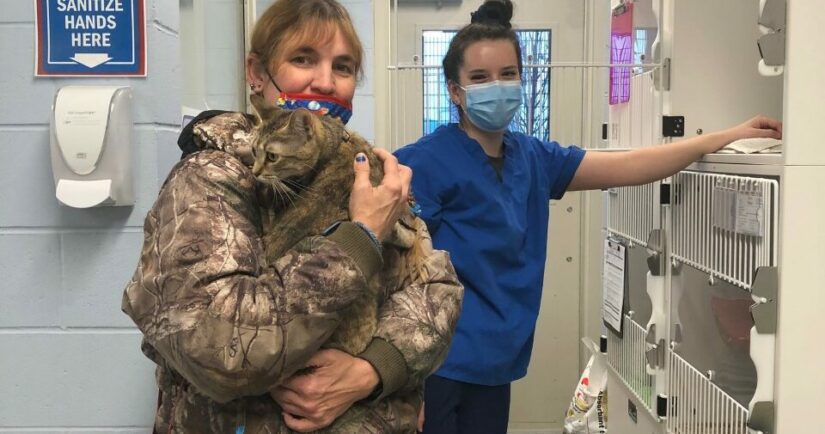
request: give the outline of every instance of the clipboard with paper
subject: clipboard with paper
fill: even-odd
[[[603,285],[603,297],[602,318],[604,323],[609,329],[620,337],[624,336],[622,327],[627,291],[627,279],[626,275],[627,263],[627,247],[617,240],[608,238],[604,242]]]

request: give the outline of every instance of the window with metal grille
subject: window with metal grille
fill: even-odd
[[[657,33],[657,28],[634,28],[633,51],[633,64],[645,64],[652,63],[652,46]],[[640,74],[644,72],[644,68],[640,67],[635,67],[633,72],[636,74]]]
[[[522,92],[523,104],[511,123],[508,129],[521,132],[545,140],[549,140],[550,126],[550,70],[545,65],[549,64],[551,59],[551,29],[516,31],[521,47],[524,66],[522,74]],[[441,64],[443,58],[456,31],[447,31],[435,30],[423,32],[423,97],[423,133],[428,134],[441,125],[452,122],[458,122],[458,110],[450,101]]]

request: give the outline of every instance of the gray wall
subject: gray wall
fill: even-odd
[[[120,309],[121,291],[134,270],[142,239],[142,223],[163,179],[179,156],[175,143],[180,115],[180,76],[177,2],[146,0],[148,77],[128,79],[82,78],[33,78],[35,19],[32,0],[3,1],[4,12],[0,15],[0,57],[5,58],[0,76],[0,199],[0,391],[0,432],[78,432],[147,433],[156,397],[152,365],[139,351],[140,335]],[[52,99],[60,86],[117,84],[134,88],[134,166],[136,206],[79,210],[58,206],[50,168],[48,124]]]
[[[244,54],[243,5],[237,0],[180,0],[180,46],[185,48],[181,53],[183,82],[182,95],[183,105],[198,110],[214,109],[233,110],[240,110],[244,107],[247,88],[245,84],[244,65]]]
[[[338,0],[347,7],[363,45],[365,53],[364,66],[364,75],[357,88],[353,104],[353,116],[348,124],[349,128],[357,132],[373,143],[375,142],[375,99],[373,79],[374,66],[375,38],[373,15],[373,0]],[[386,37],[384,34],[378,37]]]

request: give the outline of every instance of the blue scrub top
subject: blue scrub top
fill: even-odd
[[[490,386],[506,384],[525,376],[531,353],[535,326],[539,310],[545,263],[550,200],[562,197],[586,152],[578,147],[563,147],[555,142],[547,142],[515,132],[506,132],[504,136],[504,165],[500,182],[482,147],[455,124],[443,126],[415,143],[395,151],[399,161],[413,169],[412,189],[432,236],[434,248],[448,251],[465,290],[462,310],[448,356],[436,375],[459,381]]]

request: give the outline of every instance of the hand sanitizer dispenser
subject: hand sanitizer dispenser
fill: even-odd
[[[50,123],[50,136],[51,158],[57,198],[64,205],[77,208],[87,208],[99,206],[129,206],[134,204],[131,163],[132,131],[132,96],[130,87],[110,86],[67,86],[58,90],[54,101]]]

